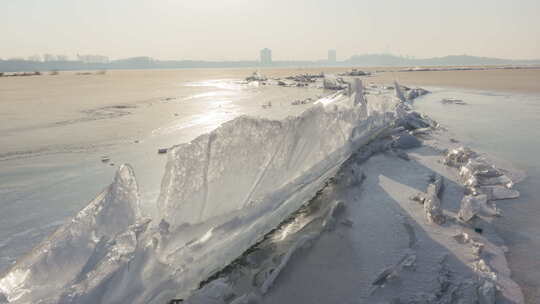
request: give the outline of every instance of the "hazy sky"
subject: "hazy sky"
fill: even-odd
[[[162,59],[257,60],[259,50],[265,47],[272,48],[274,60],[326,58],[327,49],[337,49],[339,59],[347,58],[354,54],[373,53],[390,53],[423,57],[442,56],[450,54],[462,54],[519,59],[540,58],[540,0],[231,0],[0,0],[0,58],[19,57],[48,53],[73,55],[77,53],[106,55],[116,58],[145,55]]]

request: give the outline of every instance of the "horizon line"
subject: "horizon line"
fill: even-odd
[[[409,55],[399,55],[391,53],[364,53],[362,54],[354,54],[345,59],[333,61],[336,62],[345,62],[349,61],[355,57],[372,56],[385,56],[408,60],[426,60],[441,59],[455,57],[471,57],[481,59],[512,61],[540,61],[540,58],[512,58],[492,57],[479,55],[459,54],[451,54],[442,56],[420,57]],[[112,58],[106,55],[86,54],[82,56],[99,56],[106,57],[109,63],[111,62],[124,60],[144,58],[151,59],[152,61],[165,62],[169,61],[182,62],[211,62],[215,63],[224,62],[260,62],[260,59],[163,59],[146,55],[131,56],[127,57]],[[59,54],[43,53],[25,57],[0,57],[0,61],[19,61],[40,62],[44,63],[51,62],[82,62],[82,60],[74,59],[68,59],[82,54],[78,53],[74,56]],[[322,58],[318,59],[287,59],[271,60],[274,62],[328,62],[328,58]],[[41,60],[30,60],[30,58],[38,56],[42,57],[46,55],[59,56],[65,56],[69,58],[66,60],[53,60],[49,61]]]

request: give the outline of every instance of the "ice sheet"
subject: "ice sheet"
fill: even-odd
[[[233,260],[307,201],[336,173],[340,166],[358,147],[367,143],[383,131],[392,126],[398,117],[399,100],[390,95],[372,96],[366,100],[350,96],[341,95],[328,106],[317,104],[300,115],[280,120],[272,120],[243,116],[226,123],[217,129],[170,150],[158,203],[158,216],[149,220],[140,215],[138,189],[133,172],[129,166],[121,166],[112,184],[72,220],[15,265],[0,281],[0,292],[12,303],[162,303],[186,296],[203,280]]]

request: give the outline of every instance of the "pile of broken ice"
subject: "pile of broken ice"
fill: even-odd
[[[463,198],[458,216],[463,221],[468,222],[477,215],[495,216],[500,215],[500,211],[491,201],[516,198],[519,197],[519,192],[512,189],[513,183],[511,179],[498,169],[484,160],[468,148],[462,147],[448,151],[444,160],[446,165],[459,169],[459,174],[462,184],[466,187],[467,195]]]
[[[141,213],[137,182],[133,171],[127,164],[120,167],[112,184],[76,216],[22,259],[0,278],[0,297],[11,303],[165,303],[174,298],[185,298],[202,281],[229,263],[255,243],[308,200],[333,176],[354,151],[390,127],[405,113],[398,99],[387,96],[374,96],[366,101],[359,85],[358,92],[349,98],[339,93],[334,101],[316,105],[300,115],[279,121],[247,117],[240,117],[188,143],[177,146],[170,150],[157,207],[157,218],[147,218]]]

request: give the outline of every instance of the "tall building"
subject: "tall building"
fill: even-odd
[[[107,56],[95,55],[81,55],[77,54],[77,57],[79,61],[81,61],[85,63],[104,64],[109,63],[109,59]]]
[[[260,51],[260,60],[262,65],[271,65],[272,63],[272,52],[270,49],[266,48],[265,48]]]
[[[337,61],[337,55],[336,50],[331,49],[333,50],[328,50],[328,62],[332,63],[336,63]]]

